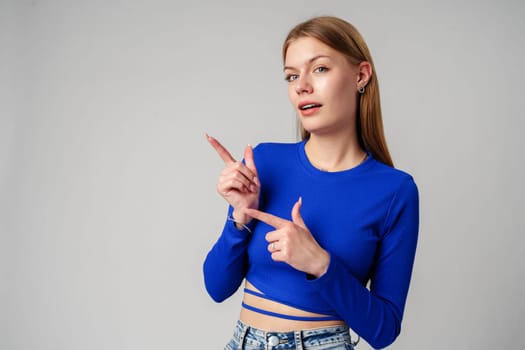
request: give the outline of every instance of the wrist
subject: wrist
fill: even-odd
[[[246,225],[252,220],[252,218],[246,215],[239,213],[239,211],[234,209],[231,216],[237,227],[241,226]]]
[[[247,221],[240,221],[243,219],[239,219],[235,217],[234,213],[233,213],[229,216],[228,216],[227,220],[232,222],[237,230],[241,230],[239,231],[245,230],[249,232],[249,233],[253,233],[252,232],[251,228],[246,225],[252,220],[249,217]]]
[[[322,253],[317,261],[317,263],[312,272],[311,275],[315,277],[316,278],[318,278],[322,276],[327,272],[330,262],[330,255],[326,250],[322,250]]]

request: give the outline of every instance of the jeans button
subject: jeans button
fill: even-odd
[[[279,344],[279,338],[277,336],[273,335],[271,336],[270,336],[268,340],[268,344],[271,346],[275,346]]]

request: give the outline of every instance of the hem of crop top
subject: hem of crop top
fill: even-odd
[[[242,307],[248,310],[274,317],[298,321],[331,321],[340,320],[340,318],[335,316],[330,315],[322,316],[297,316],[284,314],[270,311],[258,308],[247,304],[242,301]],[[255,296],[263,298],[268,300],[275,301],[274,298],[268,296],[262,293],[257,292],[250,289],[244,288],[244,292]]]

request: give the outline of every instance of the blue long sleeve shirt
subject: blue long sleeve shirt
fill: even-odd
[[[336,316],[375,348],[383,348],[392,343],[399,334],[414,261],[418,234],[419,210],[417,186],[410,175],[379,162],[370,155],[363,163],[352,169],[336,172],[326,172],[313,167],[306,155],[303,142],[291,144],[263,143],[254,149],[254,159],[261,184],[260,210],[291,220],[291,210],[294,203],[302,196],[301,215],[315,239],[331,255],[327,273],[316,279],[311,279],[303,272],[296,270],[286,263],[273,261],[267,249],[266,233],[275,229],[262,222],[252,221],[250,225],[253,233],[237,229],[233,222],[226,221],[223,231],[205,259],[204,276],[207,291],[215,301],[220,302],[233,295],[245,278],[263,293],[272,299],[290,306],[316,313]]]

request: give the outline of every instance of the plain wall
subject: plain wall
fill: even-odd
[[[221,349],[232,334],[240,306],[240,292],[222,304],[214,304],[205,292],[202,279],[202,261],[221,230],[227,206],[214,190],[222,163],[203,137],[206,132],[217,137],[239,158],[246,143],[296,141],[295,117],[287,98],[280,54],[282,40],[293,25],[312,16],[324,14],[341,16],[356,25],[367,41],[375,61],[380,82],[386,135],[397,166],[413,174],[419,186],[421,201],[420,239],[402,333],[391,349],[519,349],[523,343],[525,272],[521,253],[524,242],[524,117],[523,79],[525,6],[521,1],[260,1],[41,1],[1,1],[0,12],[0,349],[20,350],[39,349]],[[369,349],[363,341],[357,349]]]

